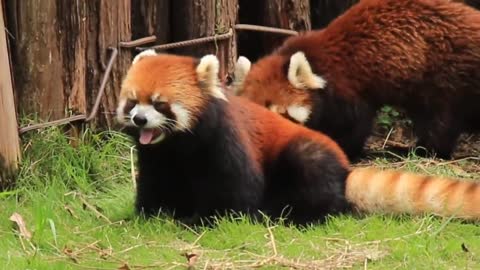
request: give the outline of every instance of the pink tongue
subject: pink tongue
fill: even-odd
[[[152,140],[154,133],[152,129],[143,129],[140,131],[140,135],[139,142],[142,144],[150,144],[150,143]]]

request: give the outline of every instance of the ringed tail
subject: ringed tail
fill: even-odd
[[[347,199],[359,210],[363,212],[376,213],[393,213],[422,214],[428,213],[448,217],[456,217],[471,220],[480,220],[480,182],[458,180],[391,170],[382,170],[370,168],[360,168],[352,170],[347,179],[346,194]]]

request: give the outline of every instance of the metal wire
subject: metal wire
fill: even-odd
[[[43,123],[35,124],[20,128],[19,130],[19,134],[21,135],[29,131],[58,125],[62,125],[67,124],[78,121],[83,121],[86,119],[86,115],[81,114],[83,115],[78,115],[70,117],[52,121]]]
[[[102,80],[99,91],[96,98],[93,108],[90,114],[85,120],[86,122],[90,122],[93,118],[95,118],[98,113],[99,106],[105,90],[106,84],[108,80],[110,74],[113,67],[113,64],[116,59],[118,55],[118,49],[112,47],[108,48],[113,51],[112,52],[109,61],[107,65],[107,68],[102,79]]]
[[[141,38],[131,41],[127,41],[119,42],[119,47],[124,48],[131,48],[135,47],[149,43],[155,42],[157,38],[156,37],[155,35],[154,35],[146,37],[142,38]]]
[[[139,51],[148,50],[146,49],[163,50],[170,49],[174,48],[190,46],[214,41],[225,40],[231,38],[233,35],[233,31],[231,28],[227,33],[200,38],[170,43],[158,45],[150,47],[137,47],[136,50]]]
[[[264,32],[281,34],[286,35],[298,35],[298,32],[293,30],[285,29],[281,28],[269,27],[256,25],[246,24],[237,24],[234,26],[235,30],[246,30]]]

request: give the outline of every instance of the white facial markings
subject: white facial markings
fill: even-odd
[[[311,108],[308,106],[295,105],[291,105],[287,107],[287,112],[289,115],[291,117],[299,122],[303,124],[304,123],[307,121],[310,116],[311,112]]]
[[[147,120],[146,124],[141,128],[158,128],[167,127],[174,130],[183,131],[190,129],[191,121],[191,113],[181,104],[177,102],[170,105],[171,112],[175,115],[175,120],[169,119],[163,114],[157,111],[152,105],[138,104],[134,106],[127,116],[124,111],[126,106],[127,100],[120,100],[117,109],[117,119],[119,123],[130,126],[136,126],[133,119],[138,114],[142,116]]]
[[[179,103],[172,103],[170,107],[171,111],[175,114],[176,118],[177,126],[178,129],[183,131],[185,130],[189,130],[191,122],[190,113],[184,106]]]
[[[116,110],[116,118],[119,123],[125,124],[126,120],[125,118],[124,109],[126,105],[127,101],[126,99],[121,99],[123,100],[120,100]]]
[[[167,120],[167,117],[161,113],[155,110],[155,109],[152,105],[138,104],[130,111],[131,121],[130,125],[135,125],[133,121],[133,119],[137,114],[141,115],[146,118],[147,122],[142,128],[157,128],[162,127],[166,124]]]

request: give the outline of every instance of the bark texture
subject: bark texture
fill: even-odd
[[[172,2],[171,9],[172,19],[171,30],[173,41],[180,41],[227,33],[237,21],[238,0],[176,0]],[[234,64],[236,56],[235,38],[232,39],[206,43],[204,44],[173,49],[174,53],[199,57],[209,54],[215,54],[219,59],[221,64],[220,79],[225,79],[228,73],[233,72]]]
[[[17,168],[21,153],[20,150],[15,107],[12,75],[10,67],[9,52],[6,34],[5,22],[3,10],[4,1],[0,1],[0,65],[2,68],[0,71],[0,138],[0,190],[2,190],[13,183],[13,176]]]
[[[240,23],[253,24],[281,28],[299,31],[311,30],[310,11],[310,0],[276,0],[256,2],[245,0],[240,0]],[[284,35],[270,33],[248,32],[245,31],[238,34],[239,48],[239,54],[246,55],[249,59],[254,61],[260,57],[271,52],[275,48],[279,46],[288,36]]]
[[[131,40],[130,5],[130,0],[107,1],[109,0],[87,1],[76,0],[72,1],[8,0],[9,29],[15,39],[13,50],[13,61],[15,69],[15,82],[17,87],[18,109],[22,114],[36,113],[43,120],[50,120],[62,118],[69,114],[88,114],[92,108],[109,55],[108,47],[117,47],[118,42]],[[100,109],[101,112],[95,122],[110,125],[112,116],[121,79],[131,60],[131,53],[127,50],[121,50],[113,68]]]

